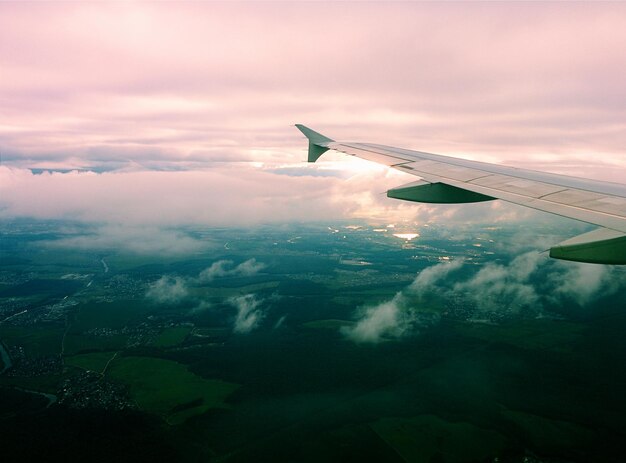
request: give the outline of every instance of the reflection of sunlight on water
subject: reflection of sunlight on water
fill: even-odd
[[[417,233],[396,233],[398,234],[393,234],[393,236],[409,241],[417,237],[419,237],[419,234]]]

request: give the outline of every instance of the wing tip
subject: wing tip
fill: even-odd
[[[329,149],[327,145],[335,141],[301,124],[295,124],[295,127],[302,132],[309,141],[308,158],[308,162],[314,162],[325,152]]]

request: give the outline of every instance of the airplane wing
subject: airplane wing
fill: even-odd
[[[308,162],[314,162],[325,152],[330,149],[386,165],[401,171],[418,176],[421,180],[388,190],[387,197],[411,201],[431,203],[468,203],[498,199],[593,224],[599,228],[556,245],[549,250],[552,258],[583,262],[609,264],[626,264],[626,185],[592,180],[511,167],[368,143],[338,142],[316,132],[303,125],[295,125],[309,140]]]

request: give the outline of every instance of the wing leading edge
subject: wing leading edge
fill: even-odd
[[[309,140],[308,162],[314,162],[329,149],[383,164],[401,171],[418,176],[421,180],[388,190],[387,197],[411,201],[433,203],[467,203],[498,199],[600,226],[601,228],[560,243],[550,249],[550,256],[559,259],[602,264],[626,264],[626,185],[604,182],[467,160],[434,154],[367,143],[339,142],[324,136],[300,124],[295,125]]]

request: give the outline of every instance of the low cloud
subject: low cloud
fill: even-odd
[[[558,271],[550,276],[550,282],[555,287],[553,298],[572,300],[582,307],[592,301],[598,294],[609,295],[613,294],[620,289],[621,285],[626,283],[626,274],[622,274],[620,279],[618,271],[615,267],[594,264],[572,263],[559,262],[557,266]]]
[[[190,288],[197,285],[223,277],[238,277],[254,275],[266,267],[266,265],[251,258],[236,266],[230,260],[222,260],[215,262],[196,277],[185,277],[165,275],[150,285],[146,293],[147,298],[159,304],[177,304],[184,301],[195,305],[190,309],[189,314],[196,315],[214,307],[210,302],[192,297]],[[263,299],[259,299],[253,294],[226,299],[227,303],[238,309],[233,330],[237,333],[247,333],[255,329],[266,314],[260,309]],[[276,300],[279,296],[275,294],[267,299],[271,302]]]
[[[150,285],[146,293],[146,297],[160,304],[175,304],[181,302],[190,294],[186,283],[183,278],[166,275]]]
[[[274,329],[278,329],[282,326],[285,321],[287,317],[286,315],[282,315],[277,321],[274,326]]]
[[[438,318],[438,314],[430,312],[421,312],[415,302],[420,299],[425,292],[431,290],[440,280],[444,279],[452,272],[462,267],[462,262],[453,261],[439,264],[428,268],[419,273],[413,283],[404,290],[399,292],[390,300],[372,307],[366,307],[360,310],[356,324],[351,327],[344,327],[342,331],[350,340],[359,343],[377,343],[384,340],[397,339],[414,332],[417,328],[431,323]]]
[[[199,275],[198,280],[201,282],[210,282],[219,277],[227,277],[250,276],[255,275],[266,267],[266,265],[257,261],[253,258],[252,258],[236,266],[229,260],[222,260],[215,262],[209,267],[202,271]]]
[[[410,330],[412,318],[410,313],[406,309],[406,301],[402,293],[397,293],[392,300],[384,302],[375,306],[365,308],[358,322],[352,327],[348,328],[344,327],[343,332],[348,338],[358,343],[377,343],[386,338],[398,338],[403,336]]]
[[[359,309],[356,314],[356,325],[341,330],[348,339],[358,343],[373,343],[400,338],[418,332],[420,327],[427,326],[439,320],[439,315],[429,310],[430,305],[423,302],[434,297],[440,300],[454,300],[468,308],[466,316],[473,318],[487,318],[494,321],[511,316],[538,316],[552,307],[561,307],[568,302],[583,307],[603,296],[609,296],[626,287],[626,273],[616,267],[556,261],[534,250],[517,256],[508,263],[488,263],[477,269],[460,261],[438,264],[422,270],[411,284],[392,298],[375,306]]]
[[[235,297],[228,299],[228,303],[234,307],[237,311],[233,327],[233,332],[241,334],[246,334],[256,329],[265,316],[265,312],[260,307],[264,300],[257,298],[253,293],[241,296]]]
[[[213,306],[210,302],[202,300],[203,301],[199,301],[197,305],[191,309],[189,313],[192,315],[198,314],[206,311],[212,308]]]
[[[521,255],[512,260],[508,265],[489,263],[484,266],[473,276],[468,280],[455,283],[451,292],[463,294],[465,298],[471,301],[480,311],[518,311],[525,308],[541,309],[541,300],[536,287],[530,280],[531,276],[547,258],[538,253],[533,251]]]
[[[421,295],[423,291],[427,290],[437,283],[440,280],[448,276],[448,274],[459,269],[463,264],[462,259],[457,261],[452,261],[448,263],[443,263],[429,267],[421,271],[408,288],[409,293]]]
[[[84,230],[79,234],[45,242],[46,246],[51,247],[88,250],[93,251],[121,251],[144,255],[157,255],[174,256],[191,254],[206,250],[213,246],[212,241],[195,239],[182,231],[154,226],[128,225],[111,224],[99,226],[88,230]]]

